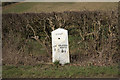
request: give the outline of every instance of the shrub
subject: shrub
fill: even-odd
[[[120,46],[118,45],[120,42],[119,38],[118,19],[118,15],[117,11],[106,12],[98,11],[73,11],[69,12],[65,11],[67,12],[60,12],[62,13],[57,12],[49,13],[33,13],[13,14],[3,14],[2,23],[3,28],[2,26],[3,33],[2,31],[3,41],[3,63],[8,64],[18,64],[19,60],[22,60],[18,57],[24,58],[22,57],[28,57],[28,58],[27,62],[23,61],[25,63],[31,63],[29,59],[36,61],[32,63],[35,63],[43,60],[39,60],[39,58],[42,55],[37,52],[40,55],[35,56],[34,54],[37,51],[33,50],[33,48],[41,52],[42,53],[48,54],[48,59],[45,59],[45,61],[51,61],[51,32],[56,29],[60,27],[68,30],[69,32],[69,40],[70,46],[69,44],[70,50],[71,60],[72,62],[85,63],[89,61],[96,64],[97,63],[101,65],[105,64],[106,65],[111,65],[115,63],[115,64],[119,62],[119,48]],[[29,43],[29,41],[37,41],[35,42],[41,46],[38,47]],[[40,51],[43,50],[45,51]]]

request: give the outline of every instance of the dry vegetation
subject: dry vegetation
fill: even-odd
[[[10,3],[5,3],[3,8],[2,23],[2,40],[3,62],[3,66],[2,77],[5,78],[61,78],[84,78],[89,77],[100,78],[107,77],[111,78],[120,76],[119,66],[120,56],[120,32],[118,28],[118,10],[117,12],[118,3],[47,3],[21,2],[23,3],[18,3],[7,5]],[[69,41],[70,55],[70,59],[71,63],[64,66],[62,66],[57,63],[55,64],[51,63],[51,53],[52,55],[51,48],[51,32],[59,27],[67,29],[69,33]]]
[[[104,12],[96,11],[90,11],[84,10],[86,11],[74,11],[58,13],[55,12],[51,13],[37,13],[13,14],[3,14],[3,61],[3,65],[35,65],[41,63],[51,62],[51,31],[60,27],[63,28],[67,29],[69,31],[70,57],[71,63],[76,63],[82,65],[99,65],[97,66],[113,65],[118,64],[120,55],[119,52],[119,44],[118,21],[118,15],[117,11]]]

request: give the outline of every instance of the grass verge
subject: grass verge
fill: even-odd
[[[41,65],[33,66],[18,66],[20,67],[14,66],[3,66],[3,74],[2,72],[3,78],[84,78],[88,77],[97,78],[109,78],[118,77],[118,74],[120,74],[118,71],[118,66],[100,66],[102,67],[96,66],[85,66],[87,67],[80,66],[70,65],[70,64],[63,66],[58,66],[51,64],[39,64]]]

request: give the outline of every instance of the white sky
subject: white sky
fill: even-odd
[[[22,2],[20,1],[29,2],[119,2],[119,0],[2,0],[2,2]]]

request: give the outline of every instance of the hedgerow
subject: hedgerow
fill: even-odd
[[[46,62],[50,62],[51,60],[51,53],[52,55],[51,48],[51,32],[56,29],[60,27],[68,30],[69,34],[70,54],[70,58],[71,62],[76,63],[80,63],[81,65],[85,65],[90,63],[93,65],[111,65],[115,64],[119,62],[119,44],[118,46],[119,42],[118,19],[118,15],[117,11],[101,12],[103,11],[70,11],[72,12],[65,11],[67,12],[63,12],[41,13],[32,13],[12,14],[3,14],[2,24],[2,28],[3,32],[2,31],[3,39],[3,63],[6,64],[17,64],[15,65],[22,64],[26,64],[28,65],[37,64],[42,61]],[[39,52],[44,54],[47,56],[41,56],[41,54],[39,54]],[[35,56],[36,51],[38,51],[38,56]],[[35,49],[36,45],[41,46],[41,47],[36,48]],[[40,51],[40,49],[43,49],[43,52]]]

